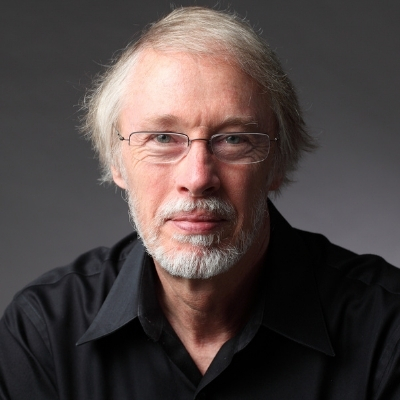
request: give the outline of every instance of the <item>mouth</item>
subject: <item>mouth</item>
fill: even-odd
[[[166,223],[171,225],[179,230],[183,233],[194,235],[197,234],[209,234],[214,233],[221,230],[223,226],[228,223],[227,219],[221,217],[217,215],[208,213],[200,212],[194,212],[190,213],[183,213],[173,216],[166,221]]]
[[[225,230],[227,225],[235,225],[236,214],[232,205],[220,199],[214,198],[208,198],[195,201],[186,199],[176,199],[168,201],[158,210],[156,223],[159,227],[163,226],[166,227],[170,234],[175,235],[175,234],[187,236],[193,235],[211,235],[221,233]]]

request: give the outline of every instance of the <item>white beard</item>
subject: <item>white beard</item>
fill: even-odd
[[[181,212],[189,212],[200,209],[227,220],[233,229],[236,224],[236,213],[232,205],[215,197],[197,200],[182,199],[167,202],[161,206],[151,227],[144,227],[139,217],[140,211],[136,197],[132,193],[128,193],[129,210],[131,219],[138,234],[141,238],[148,252],[159,265],[171,275],[188,279],[206,279],[227,271],[235,265],[248,250],[260,233],[264,225],[268,211],[267,206],[267,194],[261,190],[251,210],[251,224],[248,230],[242,230],[233,243],[226,243],[230,238],[221,239],[221,232],[205,235],[198,234],[194,235],[174,234],[170,240],[189,245],[187,250],[178,250],[179,246],[167,250],[160,242],[160,228],[169,217]]]

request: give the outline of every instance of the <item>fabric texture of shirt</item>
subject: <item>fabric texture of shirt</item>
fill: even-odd
[[[110,249],[98,248],[81,256],[68,266],[50,271],[19,292],[7,309],[0,323],[0,399],[25,400],[70,399],[119,400],[256,399],[391,400],[400,399],[400,271],[386,263],[382,258],[370,255],[360,256],[332,244],[325,237],[292,228],[270,203],[271,237],[255,306],[246,326],[234,337],[222,346],[203,377],[161,312],[155,293],[156,277],[153,262],[134,233]]]

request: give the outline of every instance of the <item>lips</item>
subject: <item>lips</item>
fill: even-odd
[[[171,224],[175,227],[189,234],[206,234],[215,232],[216,230],[220,230],[222,226],[227,223],[227,220],[218,216],[207,213],[196,212],[194,213],[184,213],[175,215],[166,221],[169,224]]]

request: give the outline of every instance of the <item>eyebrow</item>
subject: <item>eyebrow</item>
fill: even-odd
[[[222,128],[232,126],[241,126],[245,127],[250,126],[259,128],[259,123],[257,120],[250,116],[227,116],[224,120],[219,126]]]
[[[248,116],[227,116],[219,123],[218,123],[214,130],[218,131],[225,128],[230,127],[238,126],[239,127],[247,127],[249,126],[259,128],[259,123],[254,117]],[[177,125],[179,125],[182,123],[178,117],[171,114],[165,114],[160,116],[144,118],[143,124],[152,126],[156,126],[162,129],[171,128]]]
[[[143,121],[144,124],[156,125],[158,126],[167,127],[175,125],[176,125],[180,122],[176,116],[169,114],[158,116],[145,118]]]

